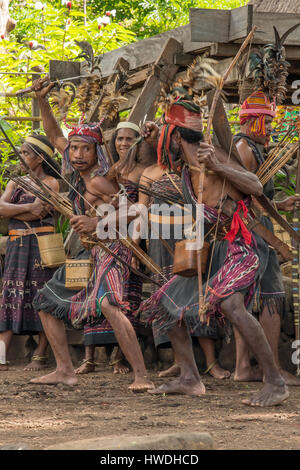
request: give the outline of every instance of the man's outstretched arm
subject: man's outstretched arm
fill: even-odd
[[[44,130],[49,140],[54,147],[62,154],[66,146],[68,141],[64,136],[62,131],[54,115],[50,105],[46,96],[49,91],[56,85],[52,82],[47,86],[43,88],[43,83],[49,78],[41,78],[43,79],[38,79],[33,82],[33,86],[38,100],[41,112],[42,119]]]

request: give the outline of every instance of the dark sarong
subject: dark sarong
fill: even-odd
[[[8,239],[5,261],[2,296],[0,302],[0,331],[5,331],[9,330],[16,334],[35,334],[43,330],[39,316],[34,310],[32,303],[35,295],[53,275],[56,269],[42,268],[38,245],[36,235],[32,234],[21,237],[19,237],[12,241]],[[16,204],[25,204],[33,202],[35,198],[31,195],[25,193],[23,189],[17,188],[12,196],[11,203]],[[27,223],[31,228],[35,228],[45,226],[53,226],[53,221],[52,217],[48,217],[41,220],[31,221]],[[9,230],[21,229],[25,230],[29,228],[22,221],[15,219],[10,219],[9,224]],[[47,232],[37,234],[37,236],[42,236],[47,235]]]
[[[266,269],[256,293],[256,308],[261,314],[266,305],[271,316],[276,313],[283,317],[285,313],[285,291],[281,272],[277,254],[273,248],[269,247],[268,260]],[[274,232],[273,224],[269,217],[263,215],[260,220],[262,224],[266,226],[270,231]]]
[[[269,247],[269,254],[268,263],[266,269],[256,293],[255,305],[256,304],[255,310],[257,310],[261,313],[265,306],[267,306],[270,314],[277,313],[282,316],[284,315],[285,303],[285,292],[279,263],[277,255],[273,249]],[[236,143],[241,139],[245,139],[250,147],[257,162],[259,167],[264,163],[265,159],[259,145],[248,136],[242,133],[240,133],[233,137]],[[274,197],[275,193],[274,183],[272,179],[264,185],[263,192],[271,201]],[[268,216],[262,216],[260,222],[268,228],[272,232],[274,232],[273,224],[271,220]]]
[[[148,252],[151,258],[159,265],[164,276],[163,280],[158,274],[153,275],[154,279],[160,282],[165,282],[173,277],[173,257],[169,252],[160,239],[156,239],[152,236],[159,233],[163,238],[162,225],[155,224],[156,233],[152,234],[149,240],[149,245]],[[164,175],[158,181],[154,182],[151,188],[154,191],[162,191],[165,196],[181,196],[181,199],[184,198],[181,178],[177,175],[173,173]],[[192,336],[199,337],[206,337],[215,340],[219,338],[218,327],[215,320],[211,319],[209,326],[204,322],[199,323],[196,330],[191,331]],[[153,320],[152,326],[154,341],[156,347],[161,346],[165,347],[170,345],[170,341],[167,334],[161,334],[159,321]],[[170,238],[166,241],[174,252],[176,242],[184,238],[183,232],[180,238],[174,236],[177,234],[175,230],[176,225],[174,220],[174,225],[170,225]],[[153,296],[158,289],[153,285],[151,285]],[[161,200],[154,199],[153,204],[161,204]],[[179,225],[182,232],[182,220]],[[166,210],[166,216],[170,213]],[[143,315],[142,316],[141,321],[143,321]],[[182,216],[185,215],[183,211]]]

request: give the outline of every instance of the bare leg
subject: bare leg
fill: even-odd
[[[218,379],[222,379],[229,378],[231,374],[228,370],[222,369],[217,362],[215,355],[215,345],[213,340],[209,338],[203,337],[198,337],[199,344],[203,350],[205,356],[207,369],[207,373]]]
[[[48,344],[48,341],[46,336],[44,332],[40,332],[39,335],[39,342],[38,346],[33,355],[31,363],[27,365],[24,369],[25,370],[32,370],[36,371],[41,370],[45,368],[45,363],[47,359],[45,355]]]
[[[45,384],[55,384],[62,383],[68,385],[73,385],[77,383],[77,379],[75,375],[69,351],[65,329],[63,322],[48,314],[40,310],[39,314],[43,325],[44,331],[48,339],[53,351],[56,360],[57,366],[54,372],[39,378],[30,380],[32,383]]]
[[[121,349],[132,368],[135,376],[134,381],[129,387],[130,390],[137,391],[145,391],[154,387],[153,383],[147,378],[147,374],[142,353],[133,327],[128,319],[119,308],[111,305],[105,297],[102,303],[102,312],[111,325],[119,345]]]
[[[8,331],[1,332],[0,335],[0,341],[3,341],[5,345],[6,355],[7,355],[11,341],[11,340],[13,336],[13,332],[10,330],[6,330]],[[5,371],[9,370],[9,368],[7,364],[0,364],[0,371]]]
[[[158,377],[176,377],[180,375],[180,368],[178,364],[178,360],[176,356],[176,353],[172,347],[174,358],[174,362],[172,365],[172,366],[165,370],[161,371],[158,375]]]
[[[260,324],[246,309],[244,305],[244,298],[241,293],[236,293],[221,303],[221,308],[225,315],[237,329],[249,348],[254,353],[257,360],[263,371],[265,384],[262,390],[248,400],[244,400],[243,403],[252,406],[273,406],[278,404],[288,398],[289,393],[284,381],[280,374],[270,347]]]
[[[123,375],[129,373],[129,369],[124,363],[124,356],[119,346],[118,345],[117,352],[115,358],[115,360],[112,365],[114,366],[113,374],[121,374]]]
[[[176,377],[180,375],[180,368],[179,366],[175,361],[170,368],[167,369],[160,372],[159,371],[158,377]]]
[[[85,358],[82,363],[80,367],[75,370],[75,374],[81,375],[83,374],[87,374],[93,372],[94,372],[96,364],[95,365],[94,360],[95,346],[91,345],[87,346],[85,346]]]
[[[294,386],[300,386],[300,379],[294,376],[281,368],[279,358],[278,349],[280,333],[280,317],[278,313],[270,314],[267,306],[265,306],[259,319],[271,348],[277,365],[280,371],[280,373],[284,379],[287,385]]]
[[[251,366],[250,359],[249,350],[247,345],[242,337],[238,332],[237,328],[233,327],[235,339],[236,349],[236,364],[234,376],[235,381],[245,382],[256,381],[262,381],[263,375],[262,377],[262,372],[260,368],[255,368]]]
[[[176,326],[171,330],[167,331],[172,344],[173,349],[176,355],[176,359],[180,368],[180,377],[165,385],[160,386],[153,391],[149,391],[149,393],[158,394],[162,394],[166,393],[171,394],[183,394],[199,396],[205,394],[205,388],[200,376],[194,357],[191,339],[184,322],[180,327]]]

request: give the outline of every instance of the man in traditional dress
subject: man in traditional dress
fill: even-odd
[[[111,324],[118,342],[124,354],[134,371],[135,379],[129,389],[143,391],[154,386],[148,379],[143,358],[133,327],[123,312],[129,307],[122,288],[129,277],[129,268],[119,264],[113,255],[117,255],[129,264],[131,259],[131,251],[122,245],[119,240],[112,240],[107,244],[111,254],[104,251],[96,244],[89,253],[83,252],[76,258],[86,258],[92,255],[95,265],[94,273],[86,289],[77,291],[65,289],[65,266],[58,269],[52,279],[37,294],[34,304],[39,313],[45,332],[55,356],[57,367],[54,372],[32,381],[34,383],[74,385],[77,381],[69,353],[67,340],[63,321],[67,324],[82,326],[87,318],[103,314]],[[70,221],[74,230],[82,235],[95,232],[99,217],[88,216],[87,211],[92,207],[99,207],[103,202],[110,203],[112,196],[118,192],[118,185],[105,177],[109,167],[101,149],[102,139],[98,125],[81,125],[73,129],[66,140],[45,97],[54,84],[42,89],[42,81],[35,81],[35,89],[39,102],[43,120],[44,129],[49,139],[64,157],[64,167],[73,169],[69,198],[72,200],[75,214]]]
[[[243,103],[239,112],[241,125],[241,132],[235,135],[234,139],[243,162],[249,171],[256,173],[265,160],[264,149],[268,146],[273,129],[272,122],[275,116],[275,109],[263,92],[259,90],[252,93]],[[287,385],[300,385],[300,379],[281,369],[279,359],[278,348],[280,333],[280,319],[284,313],[285,293],[283,282],[277,255],[273,248],[268,247],[268,262],[266,270],[261,280],[258,293],[259,319],[272,350],[277,365]],[[259,381],[263,378],[261,370],[251,366],[248,347],[243,339],[235,329],[236,349],[236,366],[234,380],[239,381]],[[274,202],[275,207],[279,210],[290,211],[295,208],[300,208],[300,197],[292,196],[280,202]],[[273,180],[271,178],[264,186],[264,194],[272,201],[275,193]],[[271,219],[266,215],[262,215],[260,222],[273,232],[273,225]]]
[[[199,165],[204,162],[206,169],[204,180],[203,195],[205,234],[209,231],[214,223],[221,223],[218,235],[221,239],[215,248],[211,261],[211,275],[204,287],[206,315],[224,315],[237,329],[251,349],[255,352],[256,358],[263,371],[265,384],[263,389],[244,403],[253,406],[271,406],[280,403],[289,396],[287,386],[281,376],[262,328],[255,318],[246,310],[253,297],[256,286],[266,268],[266,259],[264,255],[267,245],[262,238],[248,231],[240,216],[240,211],[246,217],[251,195],[262,195],[262,187],[257,177],[243,168],[239,163],[228,159],[227,155],[220,149],[203,142],[203,134],[197,131],[201,117],[200,110],[195,104],[183,99],[179,99],[167,109],[158,145],[158,162],[164,167],[176,168],[178,162],[182,160],[186,163],[182,175],[183,190],[186,202],[196,207],[199,182]],[[175,276],[142,305],[143,313],[149,312],[149,321],[155,321],[162,332],[167,332],[179,362],[180,370],[179,378],[151,392],[156,394],[171,393],[179,393],[199,396],[205,393],[205,388],[202,382],[194,359],[189,330],[197,327],[199,323],[199,302],[198,277],[186,278]],[[232,225],[224,240],[224,229],[232,221]],[[226,216],[232,208],[235,216]],[[221,211],[218,215],[218,209],[221,205]],[[226,184],[222,185],[225,178]]]
[[[176,243],[183,239],[182,217],[189,215],[192,223],[191,213],[186,207],[186,211],[182,211],[180,204],[176,203],[176,199],[181,202],[184,198],[181,179],[182,163],[175,170],[170,168],[163,168],[158,164],[146,168],[141,177],[141,184],[153,193],[153,198],[140,191],[139,202],[150,209],[149,216],[151,231],[148,243],[148,254],[161,269],[162,276],[158,274],[152,275],[157,282],[163,283],[171,279],[173,275],[174,254]],[[206,365],[204,374],[209,374],[218,379],[229,378],[230,372],[222,368],[218,363],[215,352],[215,343],[223,332],[215,319],[211,319],[209,325],[205,322],[201,322],[196,330],[192,332],[192,336],[199,344],[204,354]],[[170,341],[167,335],[160,335],[157,326],[153,321],[153,335],[156,348],[170,346]],[[167,377],[178,376],[181,371],[174,356],[174,365],[159,373],[159,377]],[[144,134],[149,140],[149,134],[147,130],[150,124],[146,123]],[[157,286],[153,284],[150,289],[152,294],[157,290]],[[202,132],[202,123],[199,119],[198,131]],[[158,132],[158,128],[153,125],[153,133]],[[170,203],[166,203],[169,197]]]

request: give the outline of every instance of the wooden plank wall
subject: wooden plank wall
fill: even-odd
[[[212,42],[216,41],[216,36],[218,42],[228,42],[229,36],[231,14],[230,10],[201,9],[196,8],[191,8],[190,12],[191,40],[197,42],[204,40],[198,37],[205,38],[205,41]]]
[[[191,41],[198,41],[211,40],[215,42],[225,43],[235,41],[242,41],[250,31],[255,24],[258,28],[253,42],[259,44],[266,44],[272,42],[274,39],[273,25],[275,25],[280,35],[296,24],[300,22],[300,14],[288,13],[264,12],[253,12],[253,5],[247,5],[247,6],[231,10],[210,10],[194,8],[190,9]],[[284,45],[300,46],[300,27],[290,35]],[[208,30],[212,30],[210,34]]]

